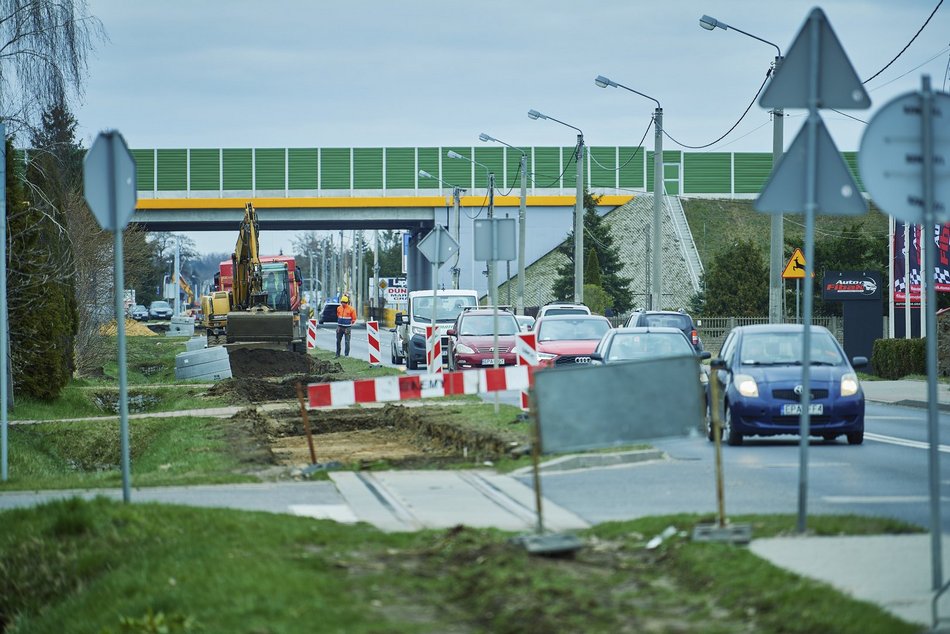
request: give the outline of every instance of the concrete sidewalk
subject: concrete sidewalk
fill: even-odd
[[[927,408],[927,381],[918,380],[872,381],[867,380],[860,382],[867,401],[895,405]],[[937,400],[941,410],[950,411],[950,385],[938,381],[937,386]]]
[[[785,537],[753,540],[749,546],[752,552],[778,566],[806,577],[826,582],[843,593],[878,606],[906,621],[932,627],[932,609],[930,536],[926,534],[908,535],[857,536],[843,537]],[[938,605],[943,627],[950,627],[950,597],[944,595]],[[943,571],[950,570],[950,552],[942,548]]]

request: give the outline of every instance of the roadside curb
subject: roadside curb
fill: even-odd
[[[880,404],[907,407],[920,408],[926,409],[928,406],[928,402],[926,401],[911,399],[892,400],[876,399],[872,399],[865,397],[866,401]],[[946,412],[950,412],[950,403],[942,403],[938,403],[938,410]]]
[[[542,473],[549,473],[587,468],[615,466],[664,459],[664,453],[656,449],[648,449],[608,453],[572,454],[556,458],[540,464],[538,469]],[[530,475],[533,471],[533,466],[519,468],[509,474],[515,476]]]

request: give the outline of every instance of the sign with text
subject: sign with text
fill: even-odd
[[[873,271],[825,271],[822,283],[822,299],[834,301],[869,300],[880,300],[882,296],[881,287],[881,276],[879,272]]]

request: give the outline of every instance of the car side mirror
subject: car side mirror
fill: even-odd
[[[453,328],[454,329],[448,329],[446,332],[447,335],[451,337],[455,337],[457,335],[457,331]]]
[[[594,352],[590,354],[590,359],[595,361],[599,361],[603,362],[603,357],[600,353]]]
[[[863,356],[855,356],[852,360],[852,367],[857,368],[865,367],[868,365],[868,361],[867,357]]]
[[[709,351],[703,351],[699,353],[699,358],[702,360],[710,359],[712,355]]]
[[[720,358],[713,358],[710,362],[710,368],[717,370],[722,370],[728,368],[724,360]]]
[[[405,325],[406,322],[404,313],[398,312],[400,313],[396,313],[395,318],[395,322],[396,326]]]

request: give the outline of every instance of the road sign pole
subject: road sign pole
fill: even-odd
[[[664,190],[663,141],[663,108],[657,107],[654,114],[655,139],[654,174],[654,193],[651,242],[652,247],[651,278],[651,296],[649,308],[653,310],[662,310],[662,220],[663,216],[662,207],[662,198]]]
[[[783,281],[780,274],[784,248],[784,217],[781,213],[772,215],[771,220],[770,245],[770,276],[769,299],[769,323],[784,323],[784,304]],[[784,145],[783,136],[784,109],[780,108],[774,108],[772,113],[773,117],[773,143],[772,162],[774,168],[782,158]],[[776,55],[772,74],[778,73],[783,58]]]
[[[943,584],[942,571],[942,541],[940,502],[939,424],[936,378],[937,370],[936,293],[934,276],[935,254],[931,242],[924,251],[925,265],[921,280],[925,284],[926,300],[921,307],[922,314],[925,306],[930,313],[926,319],[928,398],[929,469],[932,573],[932,590],[939,590]],[[927,231],[921,235],[921,244],[930,240],[936,220],[934,183],[934,157],[933,96],[929,75],[923,75],[920,97],[921,108],[923,176],[923,229]]]

